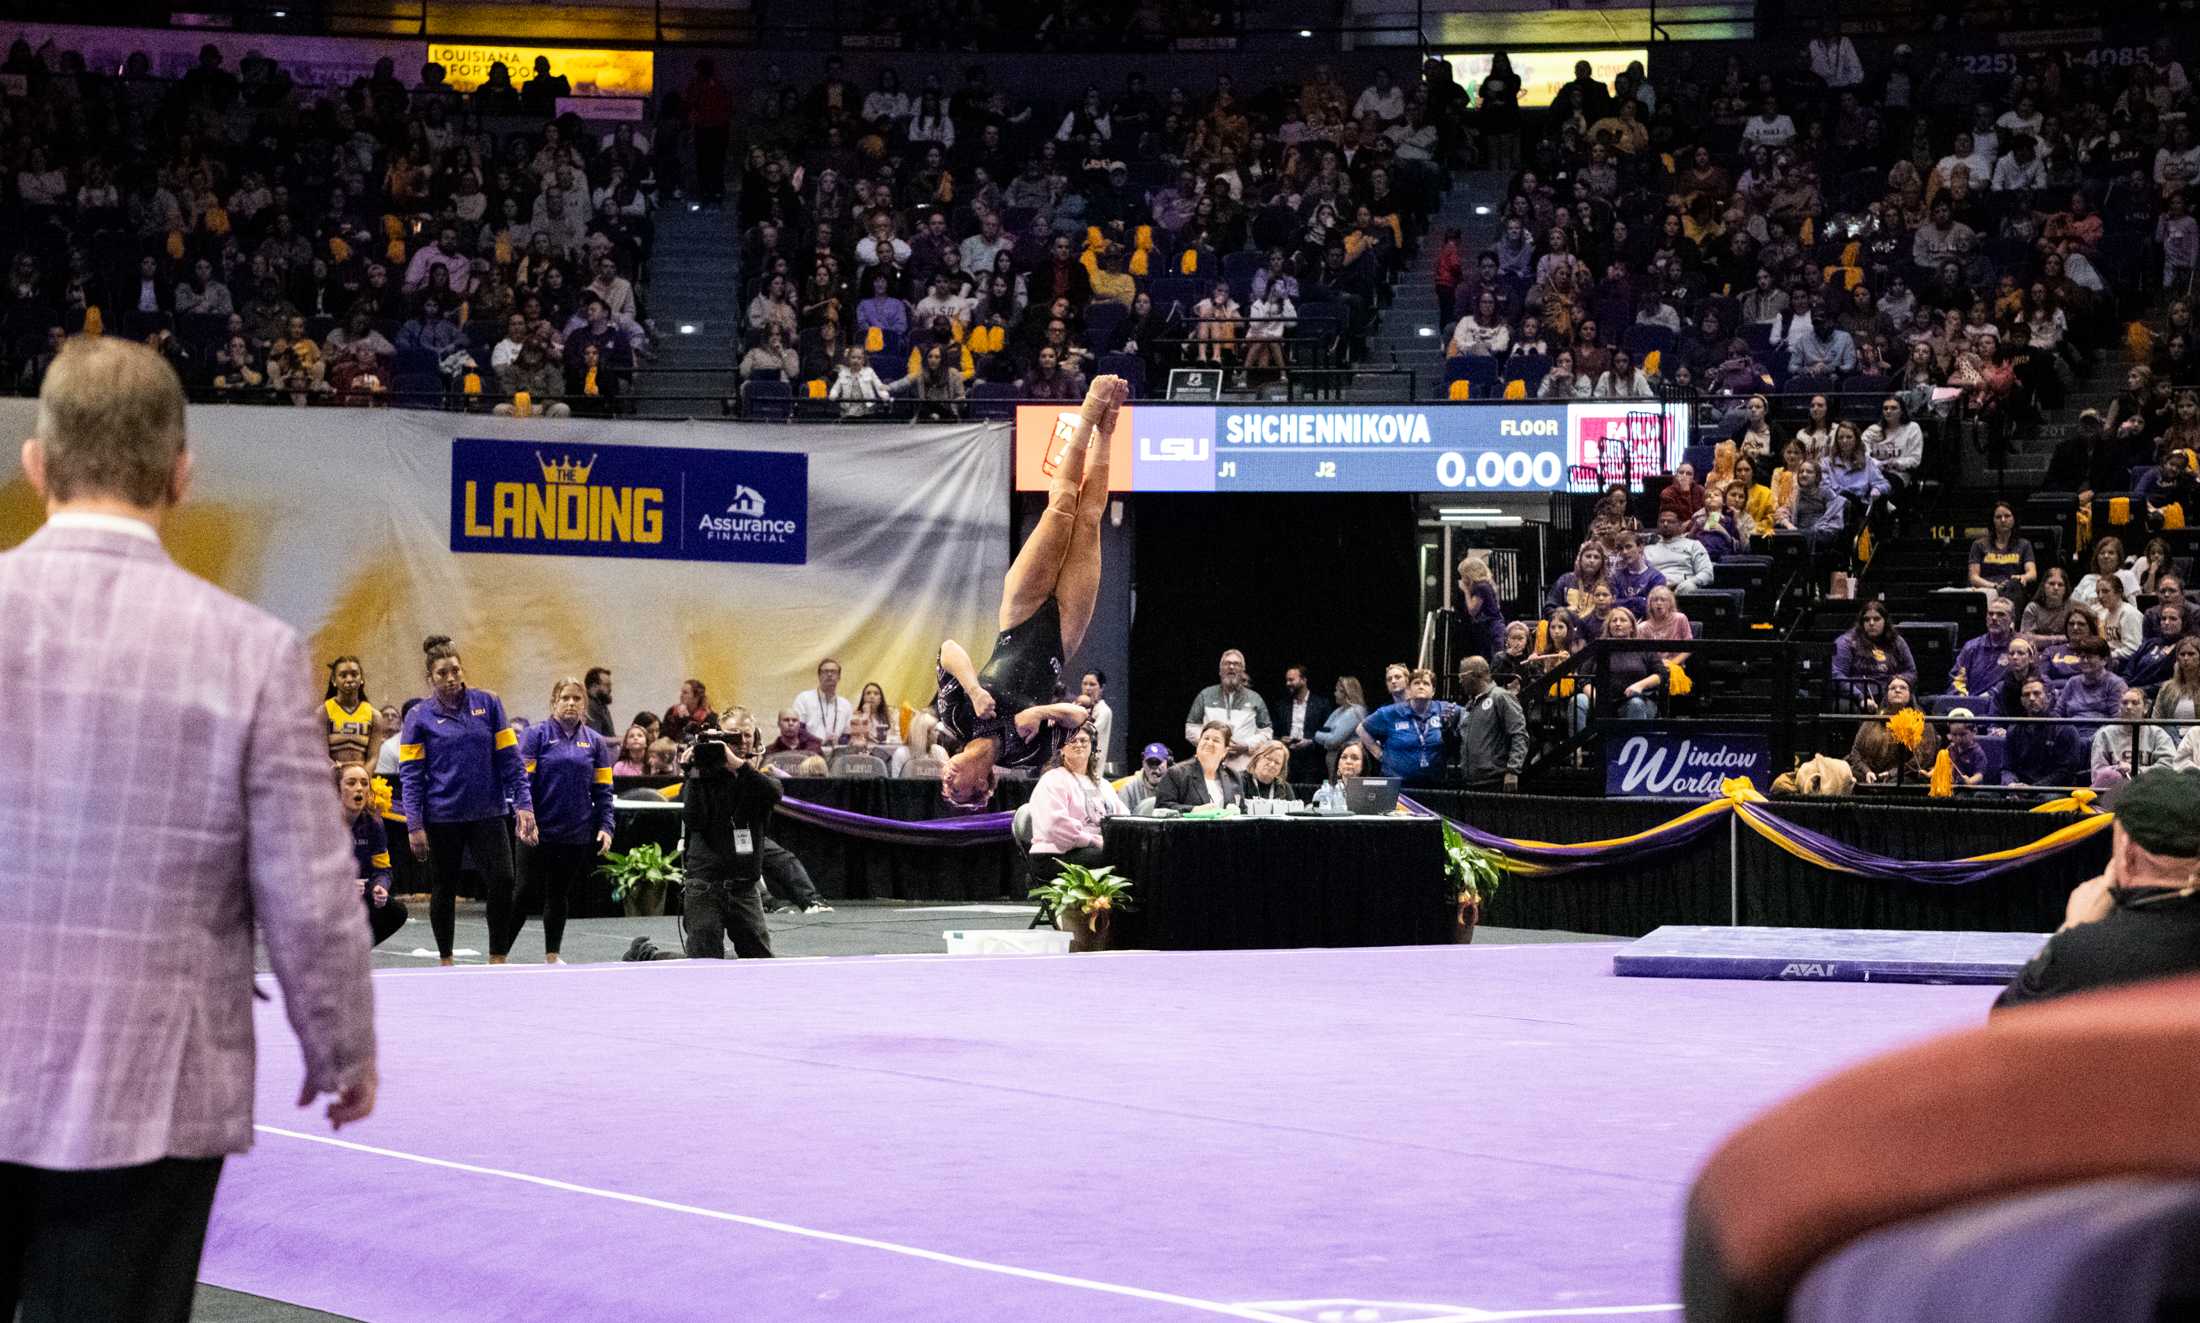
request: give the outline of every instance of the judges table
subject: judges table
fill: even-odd
[[[1134,909],[1116,915],[1111,945],[1123,948],[1230,949],[1437,944],[1453,940],[1457,910],[1445,877],[1440,823],[1435,818],[1386,815],[1373,817],[1109,818],[1103,826],[1107,862],[1134,883],[1129,897]]]

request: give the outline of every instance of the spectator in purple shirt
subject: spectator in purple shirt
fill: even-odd
[[[1883,602],[1875,600],[1866,603],[1859,613],[1853,628],[1836,639],[1831,671],[1838,693],[1867,710],[1876,710],[1889,680],[1898,676],[1915,686],[1917,675],[1916,662],[1906,642],[1893,628]]]
[[[1972,695],[1988,693],[1999,687],[2004,674],[2003,658],[2014,631],[2015,611],[2008,598],[1994,597],[1988,605],[1986,633],[1964,643],[1957,654],[1952,676],[1957,692]]]
[[[906,339],[910,328],[910,312],[907,303],[891,294],[889,277],[882,271],[875,271],[870,278],[871,295],[857,305],[857,326],[859,333],[866,333],[874,327],[880,330],[888,340]]]
[[[2105,641],[2095,635],[2076,639],[2069,650],[2078,658],[2078,673],[2063,685],[2057,697],[2055,708],[2057,715],[2072,717],[2114,717],[2128,684],[2109,669],[2110,650]]]
[[[1641,547],[1639,534],[1632,531],[1623,531],[1616,536],[1616,554],[1608,575],[1616,605],[1624,607],[1639,617],[1647,608],[1647,596],[1650,590],[1666,583],[1664,575],[1648,563]]]

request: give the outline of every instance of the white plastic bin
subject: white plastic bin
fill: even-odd
[[[1071,939],[1068,933],[1052,929],[987,929],[983,930],[949,930],[942,932],[948,954],[1014,955],[1048,955],[1068,953]]]

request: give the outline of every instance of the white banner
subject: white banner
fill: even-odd
[[[599,664],[614,670],[616,718],[672,705],[684,678],[704,680],[716,708],[749,705],[764,722],[812,682],[819,657],[838,656],[851,700],[867,680],[881,683],[891,703],[922,705],[932,694],[934,653],[942,637],[957,637],[982,657],[996,631],[1000,589],[1009,554],[1010,437],[1006,425],[810,427],[685,422],[513,419],[409,411],[199,406],[189,416],[196,485],[163,539],[181,564],[287,620],[311,639],[319,659],[360,654],[378,703],[423,692],[420,638],[446,632],[460,643],[473,682],[500,692],[513,712],[541,716],[552,681]],[[549,454],[616,456],[621,445],[799,453],[808,457],[806,564],[734,564],[586,555],[454,554],[451,532],[453,442],[460,437],[526,442]],[[21,475],[17,441],[34,430],[35,401],[0,400],[0,547],[18,544],[43,518]]]

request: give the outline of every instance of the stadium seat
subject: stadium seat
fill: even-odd
[[[742,391],[743,416],[753,421],[786,422],[792,417],[794,398],[792,384],[777,380],[752,380],[744,384]]]
[[[1156,276],[1151,284],[1150,291],[1155,309],[1165,315],[1189,318],[1195,305],[1208,295],[1201,279],[1177,275]]]
[[[973,418],[988,420],[1008,420],[1014,417],[1019,394],[1017,387],[1010,383],[990,382],[979,382],[969,388],[970,413]]]
[[[1626,349],[1640,362],[1651,353],[1669,351],[1677,341],[1674,333],[1665,326],[1636,322],[1626,326],[1619,341],[1621,347]]]
[[[1096,373],[1120,376],[1129,384],[1133,401],[1145,397],[1145,365],[1143,359],[1135,354],[1116,352],[1101,355],[1096,364]]]
[[[1111,301],[1097,300],[1087,306],[1085,313],[1085,340],[1088,346],[1099,352],[1114,343],[1115,333],[1130,310],[1125,305]]]
[[[1266,264],[1266,254],[1256,249],[1231,253],[1223,258],[1222,275],[1229,284],[1234,298],[1241,304],[1249,304],[1252,299],[1252,283],[1254,275]]]
[[[1515,353],[1506,360],[1505,375],[1509,378],[1519,380],[1524,384],[1525,392],[1531,398],[1536,397],[1549,370],[1549,359],[1539,354]]]
[[[1744,600],[1744,592],[1736,588],[1710,588],[1675,594],[1676,608],[1689,618],[1693,632],[1699,637],[1718,638],[1741,637]]]
[[[1930,695],[1944,692],[1948,687],[1956,653],[1959,647],[1958,625],[1952,622],[1933,620],[1908,620],[1896,624],[1897,633],[1909,646],[1918,668],[1919,690]]]

